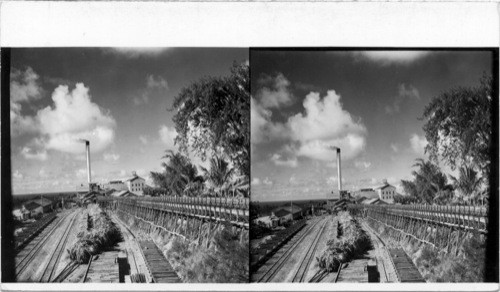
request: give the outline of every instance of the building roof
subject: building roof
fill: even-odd
[[[362,204],[371,205],[380,205],[383,204],[381,205],[389,204],[383,200],[382,200],[379,198],[374,198],[372,199],[368,199],[361,202]]]
[[[364,188],[359,190],[361,191],[359,192],[370,192],[375,190],[372,188]]]
[[[28,202],[23,205],[25,209],[31,211],[41,206],[37,203],[32,201],[30,201]]]
[[[137,179],[146,180],[138,176],[134,176],[134,177],[129,178],[124,181],[133,181]]]
[[[291,214],[290,212],[284,209],[281,209],[276,212],[274,212],[275,216],[279,217],[283,217],[289,214]]]
[[[110,181],[109,184],[120,184],[124,182],[120,180],[112,180],[114,181]]]
[[[127,190],[123,190],[121,191],[117,191],[113,192],[110,196],[117,197],[125,197],[136,196],[135,194]]]
[[[389,184],[385,184],[385,185],[380,186],[375,189],[379,189],[382,190],[390,187],[395,188],[395,187]]]

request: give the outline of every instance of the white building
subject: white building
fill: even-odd
[[[132,172],[133,176],[130,178],[123,179],[119,180],[115,180],[111,181],[106,185],[105,189],[113,189],[117,191],[123,191],[127,190],[132,193],[139,196],[143,196],[143,190],[145,186],[145,179],[141,178],[142,177],[137,176],[136,172]]]
[[[380,186],[375,189],[378,194],[379,198],[380,199],[388,203],[393,204],[394,204],[394,196],[396,193],[396,188],[393,186],[389,184],[388,184],[386,180],[384,180],[384,185]]]
[[[127,187],[129,191],[140,196],[144,195],[143,194],[143,189],[145,185],[145,179],[142,178],[136,175],[134,171],[134,177],[128,179],[124,182]]]

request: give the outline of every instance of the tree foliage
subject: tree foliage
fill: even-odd
[[[186,153],[190,149],[204,161],[210,155],[214,153],[225,153],[242,175],[250,177],[250,161],[249,157],[250,143],[250,89],[249,66],[245,64],[238,64],[234,63],[229,77],[206,77],[199,80],[182,89],[180,93],[176,96],[173,105],[175,113],[173,120],[178,134],[175,141],[181,152]]]
[[[483,195],[486,193],[481,190],[482,184],[484,179],[478,176],[478,172],[475,171],[472,167],[466,166],[462,166],[459,170],[459,175],[456,177],[451,176],[451,179],[457,191],[457,199],[461,202],[475,202],[484,200]]]
[[[187,185],[193,182],[203,182],[203,178],[197,174],[197,170],[195,166],[191,164],[190,159],[179,152],[175,153],[171,150],[167,150],[165,156],[162,157],[168,161],[166,162],[162,162],[163,172],[151,172],[151,176],[155,185],[161,189],[167,190],[167,195],[181,196],[185,194],[185,190]]]
[[[483,76],[480,81],[480,85],[475,87],[459,87],[446,91],[435,97],[426,107],[423,115],[425,136],[428,142],[426,151],[435,163],[441,157],[453,170],[462,165],[469,164],[475,165],[488,178],[490,163],[490,152],[492,145],[492,123],[491,114],[493,90],[493,79],[489,76]]]
[[[441,172],[438,166],[429,161],[425,161],[422,159],[417,159],[413,166],[418,168],[412,172],[414,179],[411,181],[402,180],[402,185],[405,192],[410,196],[414,198],[417,202],[429,204],[438,203],[447,203],[442,201],[444,197],[449,197],[451,191],[451,187],[447,182],[447,176]]]

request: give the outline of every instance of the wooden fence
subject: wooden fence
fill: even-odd
[[[486,207],[462,206],[442,206],[420,205],[373,205],[351,204],[347,206],[352,215],[372,220],[385,225],[398,232],[397,239],[402,239],[402,237],[412,237],[418,240],[432,245],[441,248],[453,246],[458,246],[466,237],[472,233],[484,236],[487,232],[488,218]]]
[[[98,199],[98,204],[105,209],[110,209],[122,214],[133,217],[147,225],[184,238],[192,240],[208,236],[202,236],[204,226],[208,226],[209,233],[224,224],[229,224],[235,228],[244,230],[248,230],[249,226],[249,198],[236,199],[230,198],[207,198],[159,197],[147,198],[143,197],[133,198],[118,198],[102,197]]]

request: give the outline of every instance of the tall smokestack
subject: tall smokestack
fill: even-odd
[[[341,169],[341,152],[340,148],[336,148],[337,152],[337,156],[338,180],[338,184],[339,196],[341,195],[342,187]]]
[[[85,141],[86,145],[87,162],[88,180],[89,186],[90,188],[91,178],[91,171],[90,154],[90,144],[88,140]]]

